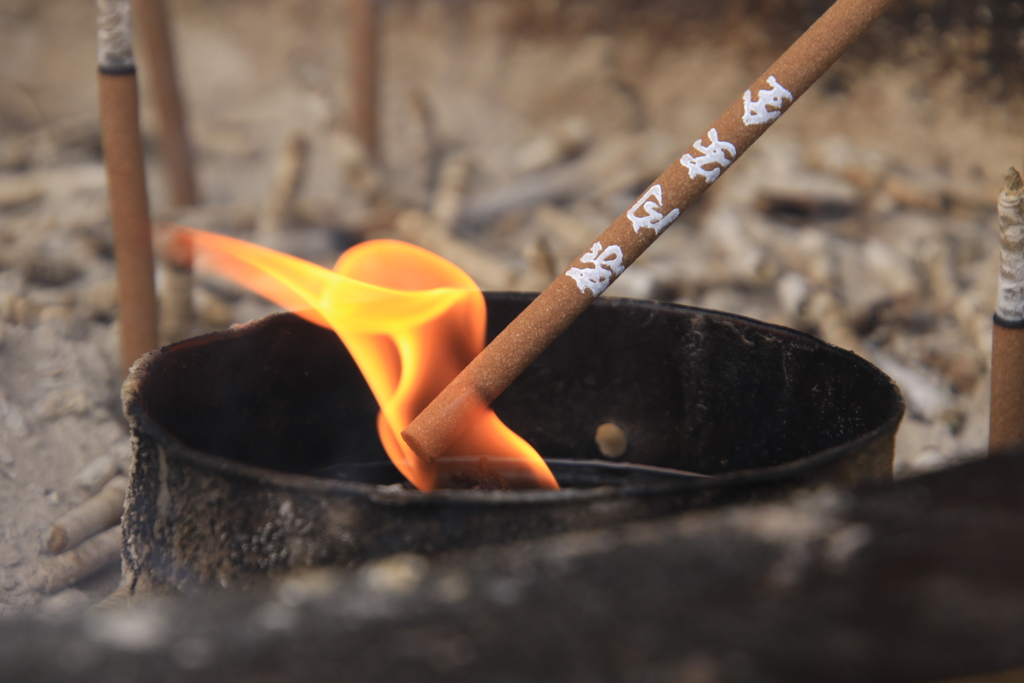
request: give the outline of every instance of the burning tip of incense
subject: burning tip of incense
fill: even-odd
[[[1014,167],[1010,167],[1007,171],[1004,177],[1004,183],[1005,191],[1013,193],[1019,193],[1024,191],[1024,181],[1019,173]]]
[[[409,434],[408,429],[401,431],[401,436],[403,440],[415,454],[421,458],[426,464],[432,464],[437,458],[424,443],[413,434]]]

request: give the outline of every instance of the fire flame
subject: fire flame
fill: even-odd
[[[194,267],[229,279],[319,325],[334,329],[359,367],[381,409],[377,421],[378,432],[388,456],[404,476],[420,491],[477,486],[488,488],[559,488],[544,460],[527,442],[505,426],[490,408],[480,415],[447,452],[430,465],[417,456],[399,434],[483,348],[485,341],[486,307],[482,292],[465,272],[436,254],[404,242],[385,240],[366,241],[344,252],[332,270],[271,249],[214,233],[173,225],[172,241],[183,241],[191,250]]]

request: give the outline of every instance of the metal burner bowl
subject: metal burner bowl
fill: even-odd
[[[422,493],[407,487],[387,460],[375,431],[376,403],[355,365],[335,334],[290,314],[278,314],[227,330],[183,341],[146,355],[134,367],[121,392],[135,453],[123,522],[125,575],[134,591],[182,589],[205,585],[241,586],[302,566],[351,564],[397,552],[433,553],[454,548],[508,542],[660,515],[686,509],[754,499],[817,483],[856,484],[890,479],[896,429],[905,407],[894,383],[866,360],[802,333],[733,315],[659,302],[605,298],[596,301],[493,405],[499,416],[550,461],[563,490],[518,492],[457,490]],[[530,302],[532,294],[487,293],[491,338]],[[604,458],[594,439],[598,426],[613,422],[625,432],[627,448],[619,459]]]

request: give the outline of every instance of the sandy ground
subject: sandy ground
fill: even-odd
[[[578,2],[395,2],[382,13],[381,163],[366,165],[349,133],[344,2],[185,0],[172,4],[182,86],[188,102],[202,204],[188,209],[170,206],[152,136],[157,121],[147,98],[142,111],[149,155],[148,181],[154,215],[273,244],[322,263],[331,263],[343,247],[365,237],[413,237],[459,263],[487,289],[539,289],[577,254],[771,62],[781,45],[757,23],[655,22],[652,14]],[[607,293],[666,299],[739,313],[803,329],[868,356],[900,383],[910,406],[897,443],[897,474],[903,476],[978,455],[987,440],[988,371],[998,249],[994,203],[1004,171],[1024,150],[1020,100],[1005,88],[998,97],[978,69],[985,41],[976,28],[938,36],[923,29],[905,39],[905,48],[872,60],[864,49],[834,68]],[[119,408],[113,265],[96,110],[94,8],[89,2],[8,0],[0,12],[0,616],[79,605],[101,598],[116,586],[116,568],[48,599],[28,590],[24,575],[41,560],[40,538],[54,518],[89,496],[75,476],[100,457],[124,464],[130,450]],[[200,280],[194,292],[197,333],[261,315],[273,307],[222,283]],[[307,143],[297,195],[272,235],[253,234],[294,140]],[[448,167],[469,173],[455,224],[403,233],[401,225],[423,226]]]

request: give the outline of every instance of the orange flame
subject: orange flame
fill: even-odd
[[[230,279],[318,325],[332,328],[340,337],[363,374],[381,409],[376,426],[386,451],[398,470],[421,491],[478,485],[490,488],[558,488],[557,482],[538,453],[487,408],[446,453],[429,465],[407,446],[399,433],[483,348],[485,341],[486,307],[482,292],[465,272],[443,258],[417,246],[393,240],[375,240],[359,244],[343,253],[332,270],[286,254],[222,235],[176,226],[173,236],[186,239],[191,248],[195,267]]]

